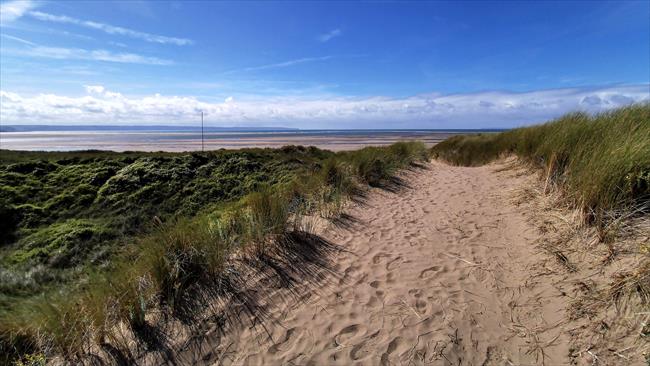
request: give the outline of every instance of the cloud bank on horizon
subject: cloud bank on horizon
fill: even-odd
[[[278,126],[311,128],[504,128],[545,121],[574,110],[595,113],[634,103],[650,102],[650,2],[508,3],[491,2],[471,3],[261,3],[153,1],[121,2],[55,2],[24,0],[0,1],[0,120],[5,124],[194,124],[202,110],[209,124],[227,126]]]
[[[131,98],[97,85],[85,86],[86,96],[72,97],[50,94],[42,94],[31,97],[24,97],[15,93],[0,91],[2,120],[8,123],[48,124],[52,123],[71,124],[85,123],[100,124],[114,123],[125,124],[166,124],[177,125],[196,124],[202,110],[208,123],[225,126],[278,126],[312,128],[376,128],[379,124],[385,128],[474,128],[478,126],[506,128],[544,121],[571,111],[581,111],[595,113],[634,103],[650,102],[649,85],[623,86],[594,89],[582,89],[568,88],[521,93],[491,92],[446,95],[426,94],[403,98],[373,97],[361,98],[339,97],[315,99],[299,98],[282,98],[237,100],[231,96],[217,103],[205,102],[193,97],[155,95]]]

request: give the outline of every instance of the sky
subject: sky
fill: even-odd
[[[209,126],[275,126],[306,128],[505,128],[541,122],[574,110],[595,113],[636,102],[650,100],[650,1],[507,2],[346,2],[72,1],[0,1],[0,121],[4,124],[30,124],[195,125],[202,110]]]

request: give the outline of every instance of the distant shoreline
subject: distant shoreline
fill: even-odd
[[[127,151],[137,151],[152,152],[156,151],[177,152],[226,149],[257,148],[278,148],[289,145],[313,146],[331,151],[354,150],[368,146],[386,146],[398,141],[411,140],[421,141],[430,147],[445,139],[455,135],[499,132],[495,130],[255,130],[251,129],[245,130],[206,130],[204,134],[195,129],[179,131],[169,130],[112,130],[98,131],[87,130],[67,131],[62,130],[52,131],[26,131],[6,132],[0,133],[0,149],[24,151],[78,151],[82,150]]]
[[[132,129],[124,129],[124,126],[105,126],[107,130],[92,130],[93,126],[85,126],[81,129],[70,131],[63,129],[39,130],[29,130],[23,125],[24,131],[0,132],[0,149],[27,151],[78,151],[82,150],[125,151],[158,151],[177,152],[228,149],[257,148],[278,148],[289,145],[313,146],[331,151],[354,150],[369,146],[386,146],[398,141],[411,140],[421,141],[430,147],[445,139],[455,135],[463,134],[494,133],[502,130],[420,130],[390,129],[380,130],[319,130],[236,128],[206,128],[202,134],[200,128],[185,127],[181,130],[175,130],[173,125],[161,130],[145,130],[146,126],[136,126]],[[55,128],[66,128],[64,125]]]
[[[0,127],[0,132],[76,132],[80,131],[87,132],[99,132],[103,131],[126,132],[200,132],[202,128],[199,126],[177,126],[155,125],[4,125]],[[403,129],[397,128],[389,129],[305,129],[285,127],[230,127],[204,126],[204,132],[297,132],[301,133],[320,132],[414,132],[422,131],[423,132],[500,132],[508,129],[499,128],[479,129]]]
[[[177,126],[155,125],[5,125],[0,127],[0,132],[38,132],[55,131],[60,132],[89,131],[168,131],[172,132],[189,131],[201,131],[201,126]],[[225,127],[205,126],[204,131],[268,131],[296,131],[299,130],[295,128],[275,127]]]

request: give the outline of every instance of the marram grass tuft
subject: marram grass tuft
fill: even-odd
[[[650,197],[650,102],[621,108],[592,116],[582,113],[571,113],[545,124],[515,129],[497,134],[491,134],[453,137],[433,147],[431,151],[433,156],[458,165],[472,166],[484,164],[506,154],[514,154],[545,170],[548,183],[554,184],[565,191],[572,204],[583,209],[589,219],[597,221],[602,219],[604,213],[631,207],[648,209]]]

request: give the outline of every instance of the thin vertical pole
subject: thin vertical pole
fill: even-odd
[[[202,152],[204,152],[204,124],[203,111],[201,111],[201,125],[202,131],[201,129],[202,135],[201,134],[202,141]]]

